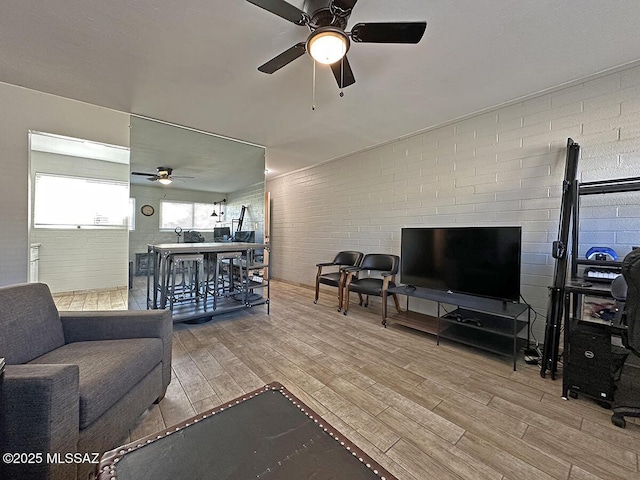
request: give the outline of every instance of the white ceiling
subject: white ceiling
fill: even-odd
[[[316,111],[312,111],[312,61],[306,55],[270,76],[257,71],[257,67],[294,44],[305,40],[307,31],[242,0],[116,0],[102,1],[66,0],[0,2],[0,81],[127,112],[139,114],[266,146],[268,168],[273,176],[354,152],[512,100],[640,59],[640,5],[637,0],[527,0],[359,0],[349,22],[427,20],[426,35],[418,45],[353,44],[348,56],[358,83],[345,89],[342,99],[328,67],[318,68],[315,97]],[[290,0],[301,9],[304,0]]]
[[[171,188],[213,192],[230,193],[264,181],[265,159],[264,148],[195,131],[133,116],[131,120],[131,155],[130,164],[132,172],[156,174],[159,167],[173,168]],[[169,188],[155,181],[150,182],[148,177],[131,175],[131,184]]]

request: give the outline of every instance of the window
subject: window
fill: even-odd
[[[214,221],[210,216],[214,209],[214,204],[164,201],[160,201],[160,230],[173,230],[177,227],[188,230],[213,231]]]
[[[41,173],[35,173],[34,228],[76,228],[80,227],[97,228],[126,228],[129,208],[129,188],[127,182],[89,178],[73,177]]]

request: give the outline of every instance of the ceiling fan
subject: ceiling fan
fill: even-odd
[[[157,167],[157,174],[138,172],[131,172],[131,175],[145,176],[150,177],[146,180],[153,181],[157,181],[163,185],[167,185],[171,184],[173,179],[186,178],[193,178],[195,177],[183,176],[172,176],[173,169],[169,167]]]
[[[384,43],[417,44],[422,38],[426,29],[427,22],[407,22],[359,23],[353,26],[350,32],[344,31],[357,0],[305,0],[302,10],[283,0],[247,0],[247,1],[297,25],[309,27],[310,34],[306,42],[300,42],[259,67],[259,71],[271,74],[308,52],[318,62],[330,65],[339,87],[343,88],[355,84],[355,78],[346,56],[351,41],[358,43]]]

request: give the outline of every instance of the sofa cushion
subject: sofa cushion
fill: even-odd
[[[127,393],[162,361],[163,349],[162,341],[158,338],[131,339],[77,342],[65,345],[30,362],[40,364],[74,364],[79,366],[80,413],[80,429],[87,427]]]
[[[1,356],[5,357],[7,364],[19,364],[26,363],[65,344],[62,324],[48,286],[41,283],[32,283],[9,286],[0,288],[0,350]]]

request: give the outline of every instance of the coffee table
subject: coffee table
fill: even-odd
[[[192,479],[207,480],[234,479],[297,480],[311,478],[315,480],[365,480],[396,480],[392,475],[313,411],[279,383],[271,384],[196,416],[176,426],[111,451],[104,454],[98,467],[98,480]]]

